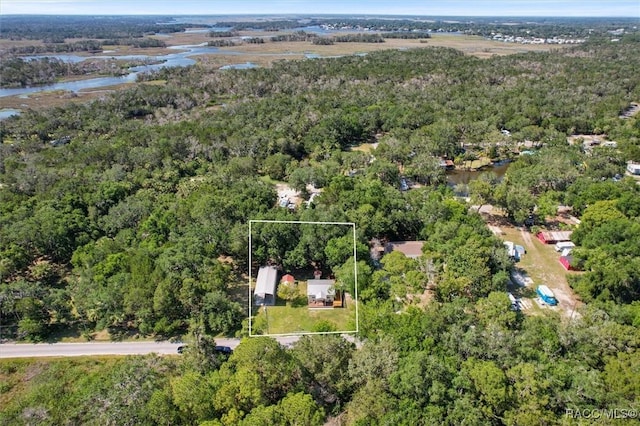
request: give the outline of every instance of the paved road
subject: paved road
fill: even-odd
[[[177,354],[177,348],[186,343],[174,343],[166,341],[148,341],[144,342],[96,342],[74,343],[40,343],[36,344],[20,343],[0,343],[0,358],[55,357],[113,355],[141,355],[153,353],[160,354]],[[234,349],[240,344],[240,339],[228,338],[216,339],[216,344]],[[275,338],[282,346],[289,347],[298,340],[301,336],[281,336]],[[361,347],[361,342],[357,341],[354,336],[346,334],[344,338],[355,343],[357,347]]]
[[[0,344],[0,358],[32,357],[65,356],[106,355],[128,355],[153,353],[164,354],[176,354],[179,343],[172,343],[164,342],[98,342],[76,343],[57,343],[51,344],[41,343],[39,344],[7,343]]]
[[[151,353],[164,354],[177,354],[177,348],[186,343],[173,343],[165,341],[156,342],[97,342],[75,343],[54,343],[50,344],[44,343],[35,344],[19,343],[0,343],[0,358],[38,357],[63,356],[121,355],[142,355]],[[235,348],[240,344],[240,339],[216,339],[216,344]],[[300,338],[296,337],[280,337],[276,338],[282,345],[289,346]]]

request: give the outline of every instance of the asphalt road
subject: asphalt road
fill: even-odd
[[[36,344],[18,343],[0,343],[0,358],[50,357],[59,356],[86,356],[109,355],[142,355],[151,353],[162,354],[177,354],[177,348],[186,343],[174,343],[166,341],[156,342],[97,342],[75,343],[40,343]],[[228,346],[233,349],[239,345],[241,339],[216,339],[216,345]],[[281,337],[275,338],[279,343],[288,346],[297,341],[299,337]]]

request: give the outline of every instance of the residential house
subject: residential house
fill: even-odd
[[[308,306],[311,308],[325,308],[342,307],[342,296],[340,291],[335,289],[335,280],[329,279],[315,279],[307,281],[307,290]]]
[[[393,251],[398,251],[404,254],[406,257],[415,259],[422,255],[422,248],[425,242],[421,241],[397,241],[393,242],[388,242],[385,246],[385,254],[391,253]]]

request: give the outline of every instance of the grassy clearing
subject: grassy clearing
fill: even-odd
[[[320,325],[329,324],[337,331],[353,331],[356,329],[355,320],[355,304],[351,303],[345,308],[315,310],[311,310],[306,307],[280,306],[276,306],[268,307],[266,313],[264,308],[260,309],[258,314],[254,320],[254,329],[262,329],[265,334],[288,334],[310,332],[317,331]]]
[[[95,374],[99,374],[104,371],[108,371],[115,363],[125,357],[119,356],[108,357],[102,356],[98,357],[57,358],[53,357],[45,359],[39,358],[27,358],[5,359],[0,360],[0,407],[9,407],[13,401],[21,399],[33,399],[35,395],[40,395],[53,376],[58,383],[71,383],[80,379],[80,377]]]
[[[303,296],[289,305],[279,298],[275,306],[259,308],[255,313],[255,317],[253,321],[253,333],[260,331],[265,334],[289,334],[319,331],[319,327],[329,325],[336,331],[356,331],[356,303],[347,297],[346,308],[309,309],[306,304],[306,282],[299,282],[298,286]]]
[[[271,185],[286,184],[286,182],[282,181],[275,180],[270,177],[271,176],[265,175],[263,175],[258,177],[258,179],[266,183]]]
[[[352,151],[360,151],[365,153],[369,153],[376,149],[377,144],[371,143],[364,143],[357,146],[354,146],[349,149]]]

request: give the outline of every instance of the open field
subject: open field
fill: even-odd
[[[307,54],[323,56],[338,56],[392,49],[405,49],[434,47],[447,47],[456,49],[470,55],[485,58],[495,55],[506,55],[531,51],[547,51],[558,48],[557,46],[543,45],[525,45],[492,41],[476,36],[442,35],[434,35],[429,40],[403,39],[388,39],[383,43],[337,43],[333,45],[314,45],[309,42],[267,42],[263,44],[244,44],[239,46],[218,48],[222,52],[242,52],[244,55],[231,54],[227,61],[221,64],[252,62],[264,66],[277,60],[288,59],[302,59]],[[223,54],[199,56],[209,58],[216,56],[224,56]],[[209,41],[206,39],[201,42]]]

